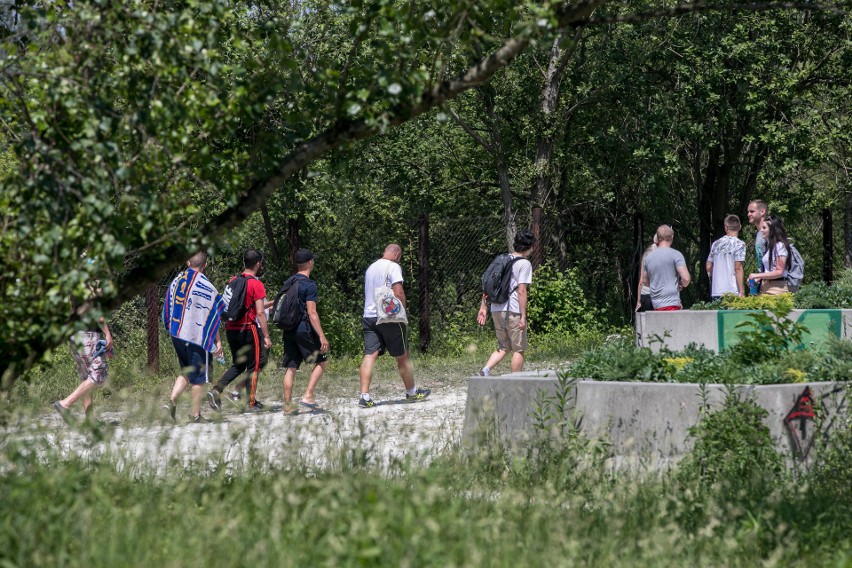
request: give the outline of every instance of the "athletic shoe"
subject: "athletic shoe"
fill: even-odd
[[[406,398],[405,401],[410,403],[413,402],[418,402],[423,400],[427,398],[431,394],[431,390],[422,386],[421,388],[417,388],[415,394],[413,395],[406,394]]]
[[[72,418],[70,409],[66,408],[57,400],[53,405],[55,409],[66,423],[70,425],[72,424]]]
[[[229,398],[234,401],[239,401],[241,398],[241,393],[238,391],[231,391],[229,394]]]
[[[377,404],[374,400],[370,399],[371,400],[367,400],[363,398],[360,398],[358,402],[358,406],[361,408],[372,408],[376,406]]]
[[[221,411],[221,398],[218,392],[214,388],[214,390],[209,391],[207,395],[209,407],[213,410],[217,411]]]
[[[256,401],[254,405],[247,405],[245,411],[251,413],[255,413],[262,412],[264,409],[264,405],[258,401]]]
[[[207,423],[211,422],[210,421],[204,418],[202,414],[197,415],[199,416],[191,417],[191,423],[196,424]]]
[[[172,422],[176,422],[176,405],[169,399],[163,406],[164,409],[167,410],[169,416]]]
[[[488,367],[484,367],[480,370],[479,375],[485,377],[490,377],[491,375],[491,371]]]

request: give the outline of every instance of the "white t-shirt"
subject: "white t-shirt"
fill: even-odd
[[[769,251],[767,250],[763,256],[762,260],[764,272],[767,272],[775,270],[778,263],[778,257],[785,257],[785,268],[781,277],[782,278],[786,278],[787,273],[786,266],[786,258],[789,254],[783,243],[777,242],[775,248],[772,260],[772,266],[768,266],[769,260]]]
[[[491,304],[491,312],[502,312],[507,311],[510,313],[520,314],[520,309],[518,299],[517,287],[521,284],[526,284],[528,285],[532,283],[532,266],[530,261],[525,258],[521,258],[513,263],[510,284],[511,293],[508,302],[500,304],[494,303]],[[512,255],[517,257],[518,255]]]
[[[363,317],[368,318],[377,318],[377,312],[375,302],[375,292],[376,288],[386,285],[392,287],[393,284],[404,282],[400,265],[392,261],[385,259],[379,259],[369,266],[365,275],[364,298],[364,306]]]
[[[726,235],[713,243],[707,260],[713,263],[712,274],[711,297],[718,297],[728,293],[738,294],[739,290],[736,281],[735,262],[744,262],[746,253],[746,244],[738,238]]]

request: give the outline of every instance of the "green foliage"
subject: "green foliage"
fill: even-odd
[[[553,262],[548,261],[538,268],[534,276],[529,296],[528,313],[531,329],[536,332],[562,332],[575,333],[583,331],[601,331],[601,311],[588,301],[582,288],[577,270],[559,271]]]
[[[821,281],[802,285],[795,295],[795,306],[799,309],[852,309],[852,270],[847,269],[840,274],[838,279],[831,285]]]
[[[786,472],[783,459],[776,449],[768,428],[763,422],[768,412],[746,397],[741,399],[735,391],[729,391],[720,410],[706,411],[699,423],[689,429],[690,438],[694,441],[694,447],[686,459],[680,464],[678,474],[682,480],[696,482],[706,490],[721,482],[728,484],[725,491],[733,497],[739,489],[752,486],[770,486]]]
[[[766,309],[769,313],[762,311],[753,312],[748,314],[751,321],[742,322],[736,326],[746,332],[739,335],[739,340],[733,347],[731,351],[732,358],[745,364],[765,362],[776,358],[781,354],[801,347],[802,334],[808,330],[804,325],[787,318],[792,308],[788,305],[780,303]]]
[[[799,296],[797,295],[786,293],[777,295],[763,295],[739,297],[733,294],[727,294],[718,300],[712,302],[696,303],[689,309],[696,310],[768,310],[772,311],[779,310],[785,310],[788,312],[794,307],[794,300]]]

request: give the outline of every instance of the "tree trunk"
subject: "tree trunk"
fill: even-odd
[[[852,187],[847,185],[845,193],[844,222],[844,263],[846,268],[852,268]]]
[[[486,85],[478,90],[484,103],[488,120],[491,145],[497,171],[497,181],[500,188],[503,207],[503,222],[506,230],[507,248],[511,251],[516,231],[514,215],[512,208],[513,204],[512,199],[508,162],[503,144],[500,128],[500,121],[496,114],[494,106],[494,94],[491,85]]]
[[[281,257],[275,240],[274,233],[270,217],[266,203],[264,202],[260,209],[262,215],[265,233],[267,238],[272,261],[277,266],[281,266]]]

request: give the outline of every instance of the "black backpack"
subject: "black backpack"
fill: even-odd
[[[291,276],[283,285],[275,298],[271,314],[272,323],[280,329],[284,331],[292,331],[296,329],[303,317],[302,305],[299,299],[300,279],[295,276]]]
[[[226,308],[221,315],[227,322],[234,322],[243,319],[246,313],[246,309],[245,302],[248,278],[241,274],[234,277],[225,287],[222,294],[222,298]]]
[[[501,304],[507,302],[511,294],[515,290],[510,289],[512,267],[515,262],[522,259],[524,257],[516,257],[509,254],[505,253],[499,255],[494,259],[486,270],[482,277],[482,290],[487,296],[491,303]]]

